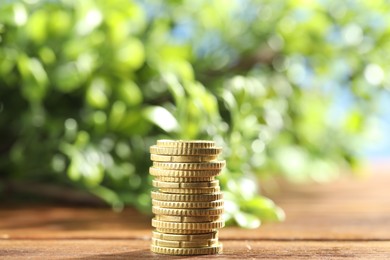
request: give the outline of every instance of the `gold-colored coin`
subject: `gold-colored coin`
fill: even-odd
[[[190,149],[195,148],[211,148],[215,147],[215,142],[207,140],[158,140],[157,142],[157,146],[162,147],[182,148],[186,148]]]
[[[151,154],[151,157],[150,157],[152,161],[165,162],[206,162],[216,160],[218,156],[217,155],[205,156],[189,156],[185,155],[181,156],[182,155],[177,156],[173,155],[161,155]]]
[[[213,141],[206,141],[198,140],[192,141],[158,140],[156,145],[150,147],[151,159],[154,165],[149,170],[151,175],[156,177],[152,184],[158,189],[152,192],[152,212],[157,215],[152,220],[152,226],[156,229],[153,233],[151,251],[162,254],[181,255],[215,254],[222,252],[222,244],[218,242],[218,229],[224,227],[225,223],[222,216],[224,211],[223,195],[220,191],[219,181],[215,179],[227,162],[217,159],[223,148],[217,147]]]
[[[216,176],[220,174],[221,169],[205,170],[171,170],[161,169],[153,167],[149,167],[149,171],[152,176],[161,177],[176,177],[187,178],[208,177],[212,177]]]
[[[164,201],[156,200],[152,199],[152,205],[155,206],[163,208],[173,208],[184,209],[188,209],[203,208],[201,209],[210,208],[223,207],[224,203],[224,201],[223,200],[219,200],[207,202],[184,202]]]
[[[163,193],[155,191],[152,191],[151,194],[152,199],[160,200],[165,201],[191,201],[189,202],[198,201],[210,201],[219,200],[223,199],[223,193],[219,192],[220,193],[204,194],[173,194]]]
[[[219,185],[218,187],[204,188],[192,188],[194,189],[187,188],[183,189],[175,188],[159,188],[159,191],[163,193],[183,194],[208,194],[220,192],[220,190]]]
[[[222,161],[214,161],[199,163],[179,163],[159,162],[153,162],[153,167],[161,169],[172,170],[220,170],[225,166],[226,162],[224,160]]]
[[[206,222],[198,223],[194,222],[186,223],[181,223],[169,222],[157,220],[153,218],[152,221],[152,226],[158,228],[172,229],[187,230],[203,230],[216,229],[224,227],[225,222],[222,220],[220,220],[212,222]]]
[[[181,248],[197,248],[210,247],[215,245],[218,244],[218,239],[199,240],[195,241],[179,241],[163,240],[152,238],[152,245],[160,246],[162,247]]]
[[[179,177],[173,177],[159,176],[154,179],[158,181],[169,182],[203,182],[212,181],[216,179],[213,177],[183,177],[185,178]]]
[[[192,149],[186,148],[179,148],[163,147],[159,147],[154,145],[150,147],[150,153],[160,155],[206,155],[204,156],[213,155],[217,155],[221,153],[222,149],[221,147],[207,148],[190,148]]]
[[[223,247],[221,243],[211,247],[195,248],[174,248],[164,247],[153,245],[151,245],[151,251],[155,253],[161,254],[174,255],[200,255],[213,254],[217,254],[222,253]]]
[[[199,216],[195,217],[191,216],[177,216],[161,215],[157,215],[156,214],[155,219],[163,221],[172,222],[186,223],[189,222],[210,222],[219,220],[222,217],[220,216]]]
[[[157,188],[175,188],[179,189],[196,188],[208,188],[217,187],[219,186],[219,182],[220,181],[216,180],[209,182],[191,182],[185,183],[169,182],[165,182],[154,180],[153,179],[152,184],[153,186]]]
[[[152,231],[152,237],[155,238],[164,240],[179,241],[192,241],[201,240],[214,239],[218,238],[218,231],[213,231],[208,233],[200,234],[190,234],[186,235],[182,234],[173,234],[163,233],[156,231]]]
[[[190,235],[193,234],[205,234],[209,233],[213,231],[215,231],[215,229],[202,230],[198,230],[176,229],[170,229],[160,228],[156,228],[156,231],[163,233],[170,234]]]
[[[155,206],[152,207],[152,212],[155,214],[163,215],[184,216],[218,216],[222,215],[224,211],[223,207],[216,208],[196,209],[181,209],[163,208]]]

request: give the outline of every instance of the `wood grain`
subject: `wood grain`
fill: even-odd
[[[288,219],[283,223],[266,224],[256,230],[246,230],[238,228],[224,228],[220,233],[220,239],[224,245],[224,254],[216,256],[200,256],[192,258],[202,258],[297,259],[383,259],[390,258],[390,174],[378,172],[362,179],[343,179],[328,185],[308,184],[284,186],[284,192],[273,196],[277,203],[285,209]],[[104,259],[108,258],[123,259],[172,259],[171,257],[155,255],[149,252],[151,232],[150,218],[141,215],[131,208],[126,209],[121,213],[116,213],[107,208],[80,208],[55,205],[18,205],[16,206],[0,206],[0,259]]]
[[[383,259],[390,254],[390,241],[368,242],[335,242],[301,241],[251,241],[229,240],[223,241],[224,247],[224,251],[222,255],[195,256],[190,259],[228,258],[237,259],[327,259],[337,258],[366,259],[381,258]],[[14,240],[1,241],[0,246],[0,258],[5,259],[19,259],[23,258],[34,259],[53,259],[64,258],[69,259],[73,258],[82,259],[110,258],[121,259],[172,259],[173,256],[164,256],[151,253],[149,249],[150,241],[146,240],[119,239],[101,240],[88,239],[78,240],[57,240]],[[175,257],[173,259],[182,259],[190,257]]]

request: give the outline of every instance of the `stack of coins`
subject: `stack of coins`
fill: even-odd
[[[156,145],[150,146],[151,158],[153,165],[150,169],[150,174],[154,176],[153,185],[158,190],[152,191],[152,210],[155,216],[152,220],[152,226],[156,228],[152,234],[152,240],[151,251],[159,254],[182,255],[217,254],[222,252],[222,245],[218,240],[218,229],[224,227],[224,222],[222,218],[224,203],[218,180],[215,179],[225,165],[225,161],[218,161],[217,158],[222,149],[215,146],[215,142],[202,140],[190,141],[158,140]]]

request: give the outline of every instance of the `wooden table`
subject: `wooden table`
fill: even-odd
[[[280,195],[274,198],[285,210],[288,218],[284,223],[266,224],[255,230],[246,230],[238,228],[224,228],[219,235],[224,245],[223,255],[211,256],[198,256],[193,258],[285,259],[337,259],[341,258],[362,259],[390,259],[390,171],[377,172],[370,177],[357,180],[345,179],[327,185],[291,185]],[[104,208],[81,208],[47,205],[33,205],[35,206],[0,207],[0,259],[79,259],[112,258],[135,259],[172,259],[172,257],[152,254],[149,250],[151,229],[150,219],[137,213],[132,209],[127,209],[120,214]],[[178,259],[187,257],[174,257]]]

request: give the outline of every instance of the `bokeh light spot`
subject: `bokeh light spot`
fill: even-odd
[[[364,76],[367,81],[371,84],[374,85],[378,85],[382,83],[384,79],[384,72],[382,68],[379,65],[375,64],[370,64],[365,68],[364,72]]]

